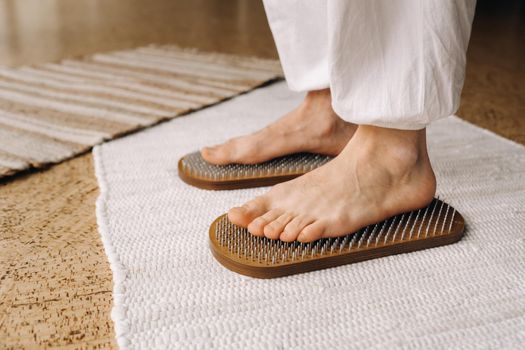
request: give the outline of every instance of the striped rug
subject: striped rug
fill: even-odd
[[[79,59],[12,69],[0,68],[0,178],[31,168],[36,168],[59,162],[82,152],[103,141],[218,102],[254,88],[271,80],[281,77],[282,71],[278,61],[205,52],[168,45],[143,47],[130,50],[99,54]]]

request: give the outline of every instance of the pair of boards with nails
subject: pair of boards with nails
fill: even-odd
[[[464,219],[456,209],[436,197],[428,206],[419,210],[401,214],[338,238],[324,238],[310,243],[286,242],[251,235],[247,230],[231,223],[225,214],[217,218],[211,225],[209,231],[209,243],[212,254],[223,266],[237,273],[259,278],[273,278],[311,271],[402,253],[431,248],[456,242],[462,238],[464,231]],[[321,166],[332,159],[328,156],[306,153],[295,154],[277,158],[263,163],[248,165],[239,164],[215,165],[206,162],[197,151],[180,158],[178,165],[179,177],[188,184],[199,188],[211,190],[228,190],[272,185],[295,178]]]

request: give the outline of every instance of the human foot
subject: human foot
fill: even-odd
[[[325,165],[294,180],[274,186],[269,192],[239,207],[233,208],[227,214],[232,223],[247,228],[252,234],[289,242],[296,240],[307,242],[321,238],[341,236],[356,231],[365,226],[382,221],[394,215],[424,207],[431,202],[435,193],[436,181],[427,153],[425,130],[407,131],[381,128],[369,126],[360,126],[340,155]]]
[[[301,105],[265,128],[252,134],[232,139],[223,144],[212,147],[206,147],[201,150],[202,158],[211,163],[221,165],[232,163],[249,164],[255,164],[292,153],[307,152],[335,156],[341,152],[356,130],[356,125],[346,122],[336,115],[331,106],[330,90],[328,89],[308,93]]]

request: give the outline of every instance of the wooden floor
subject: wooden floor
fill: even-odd
[[[98,191],[94,174],[91,154],[86,154],[45,170],[16,177],[0,184],[0,349],[27,348],[41,346],[82,349],[112,348],[116,347],[110,314],[112,299],[112,277],[97,230],[94,206]],[[189,0],[185,1],[159,0],[74,0],[0,0],[0,65],[11,66],[58,60],[62,58],[153,43],[172,43],[209,50],[277,58],[262,6],[258,1]],[[459,116],[525,145],[525,6],[519,1],[479,1],[468,57],[467,76]]]

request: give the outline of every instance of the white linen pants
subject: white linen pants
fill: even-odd
[[[350,122],[390,128],[414,130],[423,128],[432,121],[455,113],[458,108],[464,78],[467,49],[476,0],[264,0],[264,5],[289,88],[295,91],[306,91],[331,88],[333,108],[339,116]]]

